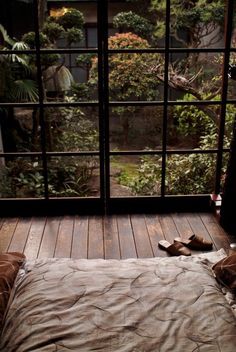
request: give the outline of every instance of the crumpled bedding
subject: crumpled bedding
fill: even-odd
[[[9,305],[1,337],[0,352],[48,352],[61,351],[143,352],[188,352],[192,351],[211,352],[234,352],[236,347],[236,318],[212,272],[211,265],[225,256],[224,250],[207,254],[189,257],[180,257],[116,260],[105,260],[41,259],[34,261],[27,261],[24,267],[19,273]]]

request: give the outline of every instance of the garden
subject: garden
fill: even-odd
[[[207,194],[213,192],[215,179],[216,159],[217,154],[211,151],[217,150],[220,125],[221,107],[223,54],[218,50],[201,52],[187,49],[202,49],[223,47],[224,27],[224,0],[210,1],[203,0],[189,1],[171,0],[169,47],[183,49],[180,53],[171,52],[168,58],[168,79],[166,79],[166,55],[162,50],[165,46],[165,1],[152,0],[148,1],[132,0],[126,2],[133,6],[133,10],[117,12],[112,19],[113,34],[108,37],[108,49],[143,49],[158,48],[157,52],[146,52],[110,53],[108,58],[109,68],[109,100],[119,102],[160,102],[155,105],[116,104],[109,109],[109,136],[110,150],[117,153],[110,157],[111,196],[145,196],[160,195],[162,174],[162,155],[163,147],[167,149],[165,194]],[[55,16],[43,13],[40,18],[40,34],[37,39],[33,30],[25,33],[19,38],[11,37],[0,23],[0,48],[7,53],[0,55],[0,103],[38,103],[41,98],[46,104],[43,114],[39,107],[6,106],[0,108],[0,147],[8,155],[0,159],[0,197],[5,198],[30,198],[44,196],[45,178],[43,163],[47,162],[47,181],[49,197],[77,197],[100,196],[99,167],[99,149],[99,111],[96,103],[98,99],[98,55],[93,53],[85,54],[55,52],[62,40],[66,48],[79,48],[84,39],[85,15],[77,8],[69,7],[58,12]],[[236,109],[233,104],[227,104],[225,117],[224,148],[229,148]],[[38,84],[37,58],[35,54],[24,54],[24,50],[36,49],[38,38],[41,49],[53,49],[41,53],[40,64],[43,84]],[[168,105],[166,125],[163,119],[164,108],[162,102],[167,97],[172,103]],[[234,99],[235,85],[229,80],[228,99]],[[222,172],[222,185],[224,180],[228,153],[224,153]],[[74,75],[71,68],[71,59],[75,62],[78,74]],[[75,102],[91,102],[90,106],[77,106]],[[22,50],[20,54],[8,54],[7,50]],[[231,53],[230,64],[236,64],[235,54]],[[85,72],[86,80],[80,81],[80,72]],[[40,155],[42,151],[47,152],[47,161]],[[11,156],[10,153],[24,153],[19,156]],[[128,151],[140,152],[130,156]],[[151,155],[147,151],[158,151]],[[127,151],[124,156],[118,152]],[[35,153],[27,156],[28,151]],[[78,156],[76,152],[85,152]]]

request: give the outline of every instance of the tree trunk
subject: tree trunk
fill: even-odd
[[[38,10],[39,24],[39,28],[41,31],[44,22],[45,20],[46,15],[47,11],[47,1],[45,0],[38,0]]]

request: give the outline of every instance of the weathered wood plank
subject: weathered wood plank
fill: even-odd
[[[158,257],[162,257],[166,256],[166,252],[162,250],[158,247],[158,243],[159,241],[164,239],[164,237],[161,225],[159,220],[159,216],[151,214],[152,215],[145,215],[145,219],[147,228],[148,231],[151,244],[154,255],[154,256]]]
[[[13,235],[11,242],[9,246],[8,251],[13,252],[24,252],[24,250],[32,222],[32,219],[30,218],[20,218],[18,222]]]
[[[88,251],[88,259],[104,258],[104,248],[103,227],[103,221],[102,217],[96,216],[92,216],[89,218],[89,222]]]
[[[119,259],[121,258],[119,241],[117,222],[116,216],[105,216],[104,219],[104,243],[105,255],[105,259]]]
[[[229,239],[224,231],[216,221],[213,216],[210,215],[205,213],[201,213],[203,214],[199,214],[212,240],[215,245],[216,249],[224,248],[228,254],[228,251],[229,253],[230,243]]]
[[[49,258],[54,256],[56,243],[57,239],[60,222],[61,218],[59,217],[52,217],[47,219],[44,231],[43,236],[38,255],[38,258]]]
[[[172,218],[179,233],[179,235],[181,238],[188,239],[192,234],[193,236],[193,231],[187,219],[184,214],[178,213],[174,213],[176,214],[172,214]]]
[[[196,232],[194,232],[187,218],[187,214],[185,215],[184,213],[180,213],[178,214],[172,214],[172,217],[177,229],[179,233],[179,237],[184,238],[182,239],[187,239],[194,234],[196,234]],[[196,250],[191,249],[191,253],[194,254],[202,253],[202,251]],[[204,235],[206,236],[201,236],[210,240],[208,234]],[[195,228],[196,226],[198,224],[195,224]]]
[[[179,233],[172,218],[171,214],[165,215],[164,213],[160,218],[160,223],[162,228],[163,234],[165,238],[168,242],[173,243],[173,241],[175,237],[179,237],[180,234]]]
[[[235,241],[229,236],[225,232],[221,227],[213,214],[180,213],[182,214],[136,215],[116,215],[104,217],[72,216],[68,218],[53,217],[47,218],[25,218],[9,218],[1,219],[2,225],[0,229],[0,252],[4,252],[8,250],[23,251],[29,259],[58,256],[63,257],[84,258],[100,258],[111,259],[143,257],[150,256],[150,249],[155,256],[167,256],[167,252],[158,248],[158,241],[164,238],[172,243],[175,237],[186,237],[193,233],[213,241],[214,250],[223,248],[228,251],[230,242]]]
[[[71,258],[84,259],[88,258],[88,226],[89,222],[88,220],[88,216],[75,216],[74,227],[72,242]]]
[[[171,245],[174,241],[174,238],[180,236],[179,232],[178,232],[174,222],[172,218],[171,214],[165,215],[164,213],[160,218],[160,222],[162,229],[164,237]],[[168,252],[167,255],[169,256]]]
[[[72,242],[72,238],[74,223],[74,217],[70,216],[66,216],[62,218],[59,229],[54,256],[58,258],[62,257],[66,258],[70,258],[71,254]]]
[[[31,227],[29,233],[24,251],[24,255],[25,254],[27,259],[36,259],[38,254],[43,234],[45,226],[46,221],[46,217],[38,217],[36,218],[32,218],[32,222]]]
[[[137,258],[137,254],[135,246],[134,238],[129,215],[118,215],[117,217],[117,221],[120,244],[121,256],[122,259],[127,258]]]
[[[0,232],[0,254],[1,252],[5,252],[7,251],[10,244],[15,230],[18,222],[18,218],[7,218],[2,225]]]
[[[217,247],[216,247],[212,238],[207,230],[207,229],[199,215],[195,213],[189,213],[191,214],[186,214],[186,217],[192,229],[194,234],[196,234],[196,235],[204,238],[209,241],[212,241],[213,243],[213,250],[217,250]],[[211,215],[212,217],[212,214]]]
[[[143,215],[132,215],[131,218],[131,223],[133,231],[134,236],[134,240],[136,245],[137,257],[142,258],[153,257],[153,253],[146,225]]]

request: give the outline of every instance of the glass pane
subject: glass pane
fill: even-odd
[[[36,59],[35,55],[16,54],[12,54],[6,55],[0,54],[0,102],[7,103],[22,103],[31,102],[33,103],[38,102],[38,88],[37,79],[35,73],[36,69],[35,62],[36,64]],[[25,45],[21,49],[26,49]]]
[[[228,89],[228,99],[236,99],[236,53],[231,53],[230,56],[230,65],[229,72]],[[234,47],[236,47],[236,45],[234,42]]]
[[[14,1],[14,2],[7,0],[0,0],[0,24],[3,26],[10,38],[17,42],[21,41],[23,35],[28,32],[34,31],[34,23],[33,4],[33,0],[23,1]],[[7,42],[4,44],[7,45]],[[1,44],[2,46],[2,41]]]
[[[173,47],[202,48],[222,47],[223,34],[225,10],[225,1],[206,1],[202,2],[196,1],[191,1],[171,0],[170,19],[171,23],[170,30],[171,37],[170,44]],[[158,18],[159,26],[163,27],[165,22],[165,18],[162,12],[158,14],[163,16]],[[158,1],[154,7],[161,10],[162,5],[162,1]]]
[[[194,53],[178,54],[180,53],[170,55],[169,78],[169,100],[186,100],[190,101],[199,100],[221,100],[222,70],[223,55],[220,53]]]
[[[98,84],[97,56],[93,54],[85,54],[79,55],[75,53],[71,54],[41,54],[42,59],[43,79],[45,94],[45,101],[63,101],[67,102],[97,100],[98,94],[97,88]]]
[[[224,148],[229,148],[230,146],[233,135],[233,129],[236,116],[236,106],[232,104],[228,104],[227,106],[226,104],[226,112],[225,127],[224,144]]]
[[[112,156],[110,162],[110,170],[111,196],[115,197],[118,196],[141,196],[160,195],[161,179],[161,157],[143,156],[135,156],[127,155],[125,156]]]
[[[169,108],[168,113],[168,130],[167,139],[168,149],[212,149],[217,148],[219,130],[220,116],[220,106],[216,105],[174,105]],[[188,97],[186,100],[192,98]]]
[[[72,152],[85,151],[94,151],[99,149],[99,141],[98,118],[98,109],[91,107],[66,107],[58,108],[52,107],[44,110],[45,124],[46,145],[47,151],[61,151],[59,152],[68,151]]]
[[[87,47],[90,48],[96,48],[97,46],[97,28],[87,28]]]
[[[148,43],[150,47],[154,47],[163,48],[165,44],[164,36],[165,36],[165,14],[166,9],[164,1],[154,1],[148,2],[139,0],[125,1],[119,2],[111,0],[109,2],[109,23],[114,29],[117,33],[132,33],[139,37],[144,39]]]
[[[166,180],[166,194],[209,194],[213,192],[215,179],[216,158],[216,154],[191,154],[187,155],[171,155],[167,157]]]
[[[155,106],[151,107],[129,106],[124,107],[120,106],[110,109],[110,146],[111,150],[135,150],[158,149],[162,148],[162,135],[163,113],[163,107]]]
[[[110,100],[125,101],[140,101],[163,100],[163,85],[162,81],[163,77],[162,72],[159,76],[159,71],[163,72],[164,64],[164,59],[162,54],[144,54],[135,53],[127,54],[111,54],[109,57],[109,88]],[[110,47],[115,49],[128,47],[133,48],[144,48],[143,44],[139,42],[136,46],[136,38],[134,41],[132,35],[128,34],[129,38],[127,39],[125,34],[117,34],[117,35],[109,38]],[[131,43],[130,45],[126,43]]]
[[[97,6],[96,2],[80,1],[66,2],[48,2],[47,6],[49,11],[50,19],[45,18],[43,30],[47,35],[54,46],[67,48],[96,47],[97,37],[96,28],[95,33],[89,34],[87,30],[91,25],[95,27],[97,20]]]
[[[8,108],[0,109],[0,143],[3,147],[4,152],[32,152],[41,150],[40,132],[39,109],[37,108],[24,108],[26,107],[18,108],[12,108]]]
[[[44,180],[43,176],[42,163],[39,157],[24,158],[20,157],[16,158],[10,157],[0,158],[0,198],[35,198],[44,197]]]
[[[96,197],[100,197],[100,186],[99,159],[96,157],[89,157],[51,157],[48,161],[48,171],[49,193],[49,197],[89,197],[91,196]]]
[[[222,170],[221,179],[220,188],[221,186],[220,192],[222,192],[224,188],[224,185],[226,177],[227,170],[229,158],[230,156],[231,155],[227,152],[228,153],[223,153],[222,166]]]

